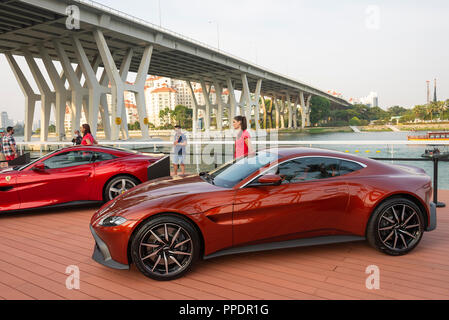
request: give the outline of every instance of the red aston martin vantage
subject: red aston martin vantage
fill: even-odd
[[[139,184],[150,180],[170,176],[170,164],[168,158],[155,157],[118,149],[94,146],[96,147],[71,147],[56,151],[25,166],[11,167],[4,169],[0,169],[0,211],[4,212],[62,205],[70,205],[88,202],[107,202]]]
[[[172,280],[186,273],[199,258],[211,258],[228,254],[342,242],[367,239],[371,245],[389,255],[403,255],[415,249],[425,232],[436,229],[436,207],[431,201],[431,179],[420,168],[386,164],[342,153],[313,149],[277,149],[263,151],[247,158],[239,159],[220,168],[215,171],[177,181],[169,180],[146,183],[120,196],[100,209],[91,219],[91,230],[96,242],[93,259],[101,264],[118,269],[128,269],[133,262],[144,275],[157,280]]]

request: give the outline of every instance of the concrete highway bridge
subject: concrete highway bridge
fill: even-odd
[[[217,130],[222,129],[223,116],[225,109],[231,118],[239,114],[246,115],[249,123],[255,123],[259,129],[260,108],[266,109],[260,97],[272,98],[273,105],[272,110],[263,110],[275,115],[277,127],[283,127],[288,117],[288,128],[296,128],[300,115],[303,127],[310,125],[310,101],[313,96],[326,97],[333,105],[348,106],[348,102],[302,82],[290,78],[243,60],[181,35],[91,1],[80,0],[0,0],[0,52],[4,54],[13,71],[25,98],[25,142],[31,139],[33,121],[37,102],[41,101],[41,141],[47,141],[51,109],[53,106],[56,119],[56,132],[59,140],[64,134],[64,121],[66,105],[70,106],[72,129],[80,126],[81,113],[83,108],[94,135],[97,131],[98,117],[100,113],[107,140],[128,139],[128,133],[124,101],[124,91],[134,92],[143,138],[148,138],[148,121],[144,90],[145,82],[149,74],[187,81],[194,101],[193,111],[194,117],[193,121],[194,133],[197,129],[198,109],[205,112],[205,127],[209,129],[213,110],[217,113]],[[39,92],[35,92],[18,64],[15,56],[24,56]],[[205,99],[205,105],[199,105],[192,88],[192,82],[201,84]],[[48,83],[35,59],[42,59],[53,88]],[[131,84],[126,81],[129,72],[137,73],[135,84]],[[225,102],[220,93],[226,88],[229,92],[229,97]],[[63,71],[59,73],[53,61],[60,61]],[[108,109],[107,94],[112,95],[112,107]],[[104,68],[101,78],[97,77],[99,67]],[[216,103],[212,104],[212,94],[217,94]]]

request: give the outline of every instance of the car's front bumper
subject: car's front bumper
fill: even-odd
[[[431,202],[430,205],[430,212],[429,223],[426,229],[427,232],[430,232],[436,230],[437,226],[437,208],[435,203]]]
[[[109,249],[105,242],[99,237],[91,225],[90,227],[91,232],[96,242],[92,259],[98,263],[107,267],[120,270],[128,270],[130,269],[129,265],[125,265],[117,262],[112,259]]]

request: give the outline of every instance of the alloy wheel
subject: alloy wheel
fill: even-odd
[[[380,217],[378,224],[378,232],[381,242],[389,249],[397,251],[406,250],[415,246],[417,242],[419,242],[422,232],[422,223],[419,214],[410,206],[403,204],[396,204],[398,205],[393,205],[384,210]]]
[[[129,190],[135,187],[137,185],[132,180],[124,178],[123,178],[119,180],[118,180],[114,183],[113,183],[109,189],[109,199],[113,199],[124,193]]]
[[[171,276],[180,273],[190,265],[193,255],[193,246],[192,239],[188,232],[182,227],[173,223],[164,223],[151,228],[142,238],[139,248],[139,256],[146,269],[151,273],[162,276]]]

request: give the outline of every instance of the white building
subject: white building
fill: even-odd
[[[361,104],[366,105],[370,107],[377,107],[379,106],[379,102],[378,93],[376,92],[370,92],[366,97],[358,98],[350,98],[349,101],[352,104]]]
[[[156,88],[151,91],[149,95],[150,99],[149,107],[150,105],[148,116],[149,122],[153,124],[157,127],[166,124],[161,121],[160,115],[160,111],[167,109],[174,110],[176,106],[176,95],[177,91],[174,89],[165,85],[161,86],[163,87]],[[170,123],[170,118],[166,120]]]

